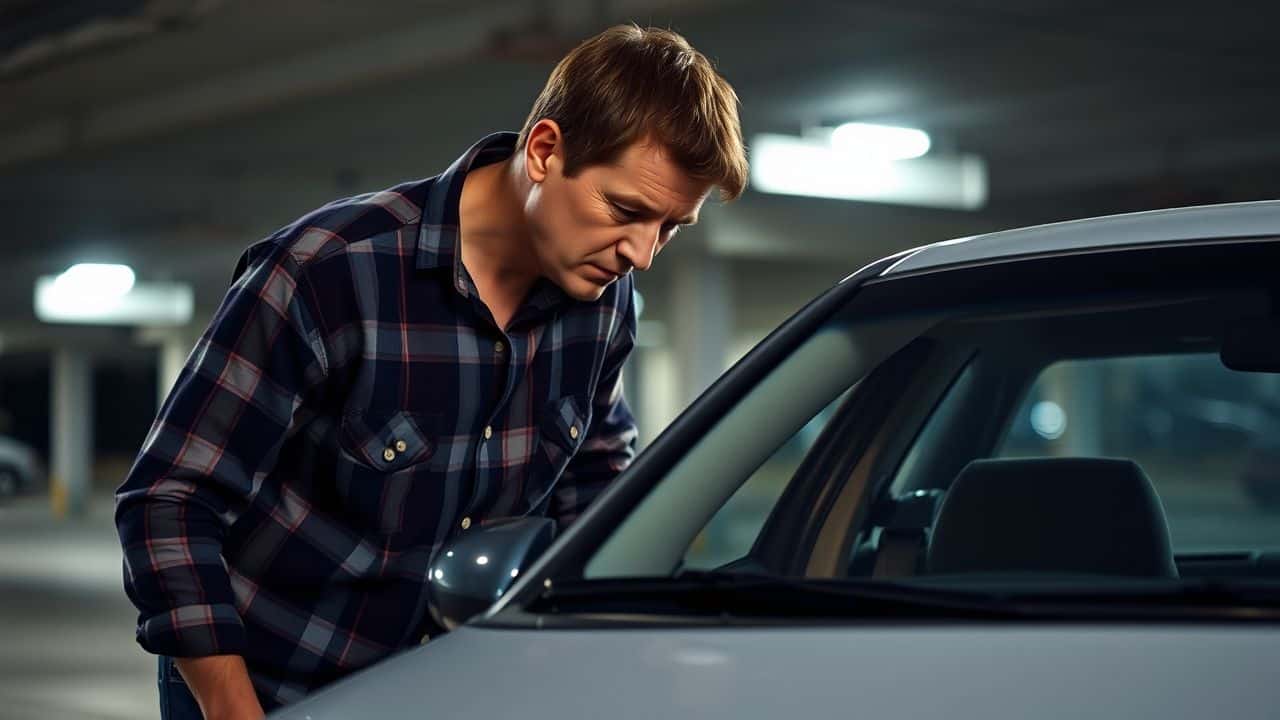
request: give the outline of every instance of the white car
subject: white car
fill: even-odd
[[[35,450],[29,446],[13,438],[6,436],[0,436],[0,503],[18,495],[39,489],[45,481],[44,469]]]
[[[451,631],[352,676],[274,714],[280,719],[563,718],[1179,718],[1280,717],[1280,519],[1253,504],[1238,480],[1249,449],[1238,433],[1182,432],[1167,410],[1181,399],[1274,407],[1280,392],[1280,201],[1179,209],[1061,223],[940,243],[875,261],[813,301],[753,350],[674,423],[579,521],[553,542],[548,520],[517,517],[497,527],[461,532],[436,554],[428,609]]]

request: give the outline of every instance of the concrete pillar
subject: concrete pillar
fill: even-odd
[[[1105,454],[1104,443],[1108,418],[1106,412],[1106,369],[1099,362],[1086,362],[1073,365],[1071,374],[1074,386],[1071,406],[1068,411],[1070,419],[1067,453],[1074,456],[1099,456]]]
[[[157,354],[157,411],[168,396],[198,339],[199,331],[192,326],[183,327],[152,327],[140,328],[135,335],[135,341],[142,345],[155,347]]]
[[[674,353],[668,345],[641,348],[636,351],[638,376],[637,386],[640,390],[634,406],[640,437],[640,447],[647,446],[663,431],[685,406],[680,401],[680,377],[674,358]]]
[[[1104,446],[1106,415],[1106,371],[1096,363],[1080,362],[1055,366],[1047,371],[1043,380],[1046,386],[1046,399],[1058,403],[1066,415],[1066,431],[1061,440],[1053,444],[1054,454],[1066,456],[1098,456],[1104,454]]]
[[[84,515],[87,510],[91,482],[93,402],[91,357],[87,351],[63,348],[54,352],[52,365],[51,452],[51,500],[54,514],[60,517]]]
[[[675,366],[679,369],[680,407],[684,408],[723,373],[733,337],[733,316],[729,272],[726,261],[695,245],[673,261],[671,304],[667,312]]]
[[[174,386],[194,344],[185,333],[175,331],[161,339],[158,345],[158,356],[157,409],[161,406]]]

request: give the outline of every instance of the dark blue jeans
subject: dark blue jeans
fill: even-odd
[[[197,702],[179,672],[172,658],[159,655],[158,662],[159,703],[161,720],[204,720]]]

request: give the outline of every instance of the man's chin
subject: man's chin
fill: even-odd
[[[562,290],[570,297],[580,302],[593,302],[598,300],[603,294],[607,286],[596,283],[576,274],[570,273],[561,278],[561,282],[557,283]]]
[[[584,286],[576,289],[566,291],[569,296],[576,300],[583,302],[594,302],[600,299],[606,287],[592,284],[584,284]]]

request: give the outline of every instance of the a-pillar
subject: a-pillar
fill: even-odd
[[[54,514],[60,517],[84,515],[88,508],[91,479],[93,415],[92,358],[87,351],[68,348],[55,350],[52,361],[51,426],[51,500]]]

